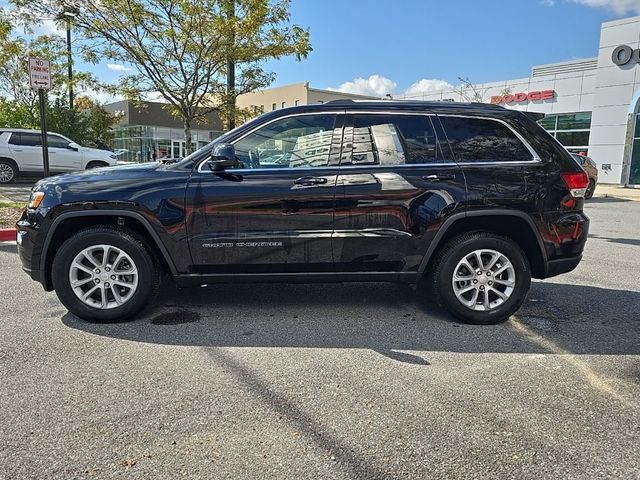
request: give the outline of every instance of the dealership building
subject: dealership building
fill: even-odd
[[[601,27],[600,42],[596,57],[592,58],[537,66],[532,68],[530,77],[455,88],[404,97],[414,99],[452,101],[485,101],[524,111],[542,112],[547,116],[539,123],[571,151],[587,153],[599,165],[599,182],[604,183],[623,184],[631,186],[640,186],[640,85],[640,16],[603,23]]]

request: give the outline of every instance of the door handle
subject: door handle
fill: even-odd
[[[16,148],[12,149],[12,151],[17,152],[21,152],[24,150],[22,149],[14,149]]]
[[[445,180],[454,180],[455,178],[455,174],[430,174],[432,175],[426,175],[421,177],[423,178],[421,179],[435,182]]]
[[[310,185],[325,184],[327,183],[327,179],[323,177],[304,176],[297,179],[292,182],[296,185],[303,185],[307,186]]]

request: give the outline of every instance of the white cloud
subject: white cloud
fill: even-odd
[[[54,20],[50,19],[46,19],[41,21],[41,23],[36,25],[33,30],[34,35],[58,35],[62,36],[66,35],[65,29],[60,29]]]
[[[348,93],[373,96],[379,97],[383,97],[387,94],[392,94],[396,87],[396,83],[388,78],[375,74],[366,79],[361,77],[356,78],[352,81],[343,83],[336,89],[328,89],[339,91],[344,93]]]
[[[612,11],[617,15],[624,15],[630,13],[634,13],[640,15],[640,0],[569,0],[575,3],[590,7],[602,8],[606,8]]]
[[[132,69],[123,65],[119,64],[114,64],[110,63],[106,65],[109,70],[120,72],[127,72],[132,70]]]
[[[85,96],[91,99],[100,104],[112,103],[118,101],[123,100],[123,97],[119,95],[113,95],[104,91],[100,91],[92,89],[90,89],[83,91],[76,94],[80,96]]]
[[[348,93],[373,96],[383,98],[388,94],[395,95],[417,95],[423,93],[450,89],[454,87],[446,80],[438,79],[421,79],[411,84],[409,88],[403,92],[396,92],[397,84],[395,81],[375,73],[367,78],[358,77],[351,81],[342,84],[337,88],[328,88],[331,90]]]
[[[444,80],[438,79],[422,79],[413,83],[404,93],[406,95],[414,95],[418,94],[431,92],[435,91],[452,89],[454,87],[450,83]]]
[[[551,7],[555,5],[555,0],[541,0],[539,3],[542,5],[546,6]]]

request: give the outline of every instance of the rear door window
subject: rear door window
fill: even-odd
[[[21,133],[19,132],[12,132],[10,136],[8,143],[12,145],[22,145],[21,141]]]
[[[439,116],[441,122],[456,160],[460,162],[495,162],[528,161],[534,160],[531,152],[515,134],[512,130],[502,123],[495,120],[478,118],[447,116]]]
[[[341,159],[341,165],[387,165],[422,164],[445,161],[442,147],[443,137],[434,126],[429,115],[354,114],[350,116],[344,131],[343,148]]]
[[[41,138],[41,134],[37,133],[28,133],[22,132],[20,135],[20,143],[15,145],[30,146],[41,146],[42,144]]]

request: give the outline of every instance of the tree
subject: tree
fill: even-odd
[[[274,77],[258,66],[259,61],[293,55],[300,59],[306,56],[310,49],[308,32],[296,25],[289,25],[289,0],[234,0],[234,15],[228,15],[228,0],[14,0],[15,5],[50,16],[70,6],[77,12],[73,22],[75,29],[83,34],[82,50],[85,59],[94,62],[106,59],[132,66],[136,73],[121,77],[117,90],[131,99],[140,99],[147,93],[155,92],[163,98],[172,114],[182,120],[187,151],[191,149],[191,128],[195,121],[203,121],[211,111],[223,111],[229,95],[234,96],[270,84]],[[227,92],[225,77],[230,58],[239,67],[233,91]]]
[[[489,89],[485,87],[481,87],[471,82],[468,77],[458,77],[459,82],[460,80],[460,85],[453,90],[464,100],[468,102],[473,102],[482,103],[486,101],[486,94]]]

